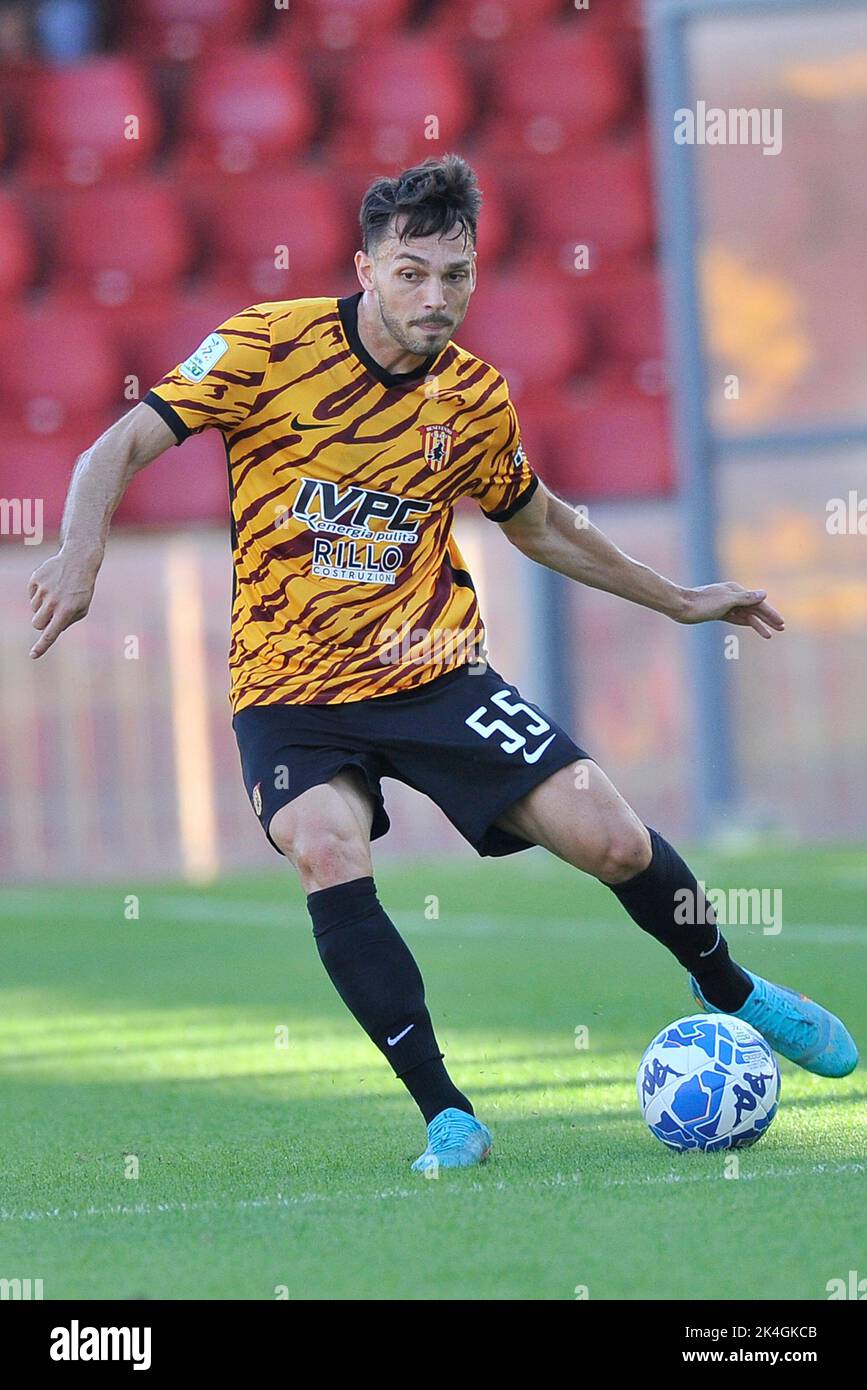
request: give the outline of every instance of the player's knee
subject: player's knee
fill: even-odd
[[[608,885],[624,883],[644,870],[650,863],[653,852],[646,827],[636,820],[615,824],[609,828],[596,854],[593,872],[595,876]]]
[[[370,874],[369,853],[356,834],[348,833],[342,826],[314,826],[299,829],[293,836],[284,836],[281,843],[279,826],[276,835],[272,829],[272,837],[296,868],[305,892],[312,892]]]

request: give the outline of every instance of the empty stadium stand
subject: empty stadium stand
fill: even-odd
[[[666,349],[654,252],[655,223],[641,78],[639,5],[623,0],[581,11],[562,0],[295,0],[285,7],[248,0],[123,0],[101,8],[102,50],[67,64],[33,54],[0,62],[0,321],[9,350],[0,358],[0,495],[38,479],[46,500],[46,523],[56,526],[74,455],[230,314],[248,302],[353,291],[358,200],[373,175],[456,148],[475,164],[483,190],[478,289],[457,341],[496,365],[510,381],[534,464],[547,483],[571,499],[659,496],[675,487],[667,403]],[[225,520],[226,486],[222,441],[212,432],[171,453],[135,481],[118,515],[118,523],[145,526]]]

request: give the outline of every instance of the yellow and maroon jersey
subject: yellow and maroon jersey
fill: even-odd
[[[288,703],[332,704],[367,699],[411,688],[469,660],[482,647],[484,632],[472,580],[452,534],[453,507],[460,497],[473,497],[492,520],[505,521],[527,502],[538,484],[520,445],[519,427],[506,382],[496,370],[452,342],[411,373],[390,374],[367,353],[358,335],[358,294],[344,299],[318,298],[255,305],[228,320],[144,398],[171,427],[179,442],[210,425],[222,430],[228,455],[235,574],[230,659],[232,705],[236,711],[255,704]]]

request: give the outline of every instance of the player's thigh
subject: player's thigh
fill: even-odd
[[[531,842],[542,846],[568,863],[609,883],[625,882],[648,865],[651,855],[650,839],[646,827],[595,761],[583,760],[555,772],[515,803],[496,821],[499,826]]]
[[[275,812],[268,827],[269,835],[297,869],[304,890],[308,893],[359,877],[372,875],[370,836],[375,805],[359,771],[347,768],[327,782],[310,788]]]

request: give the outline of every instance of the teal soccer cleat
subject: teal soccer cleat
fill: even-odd
[[[853,1071],[858,1061],[858,1050],[854,1040],[839,1018],[801,993],[775,984],[746,971],[755,986],[743,1006],[737,1011],[720,1010],[703,997],[694,978],[690,975],[690,984],[697,1002],[707,1011],[729,1013],[754,1027],[776,1052],[812,1073],[829,1077],[843,1077]]]
[[[492,1147],[492,1137],[488,1128],[473,1116],[455,1108],[448,1108],[436,1115],[428,1125],[428,1144],[426,1150],[412,1165],[412,1171],[423,1172],[436,1172],[441,1168],[462,1168],[478,1165],[486,1160]]]

